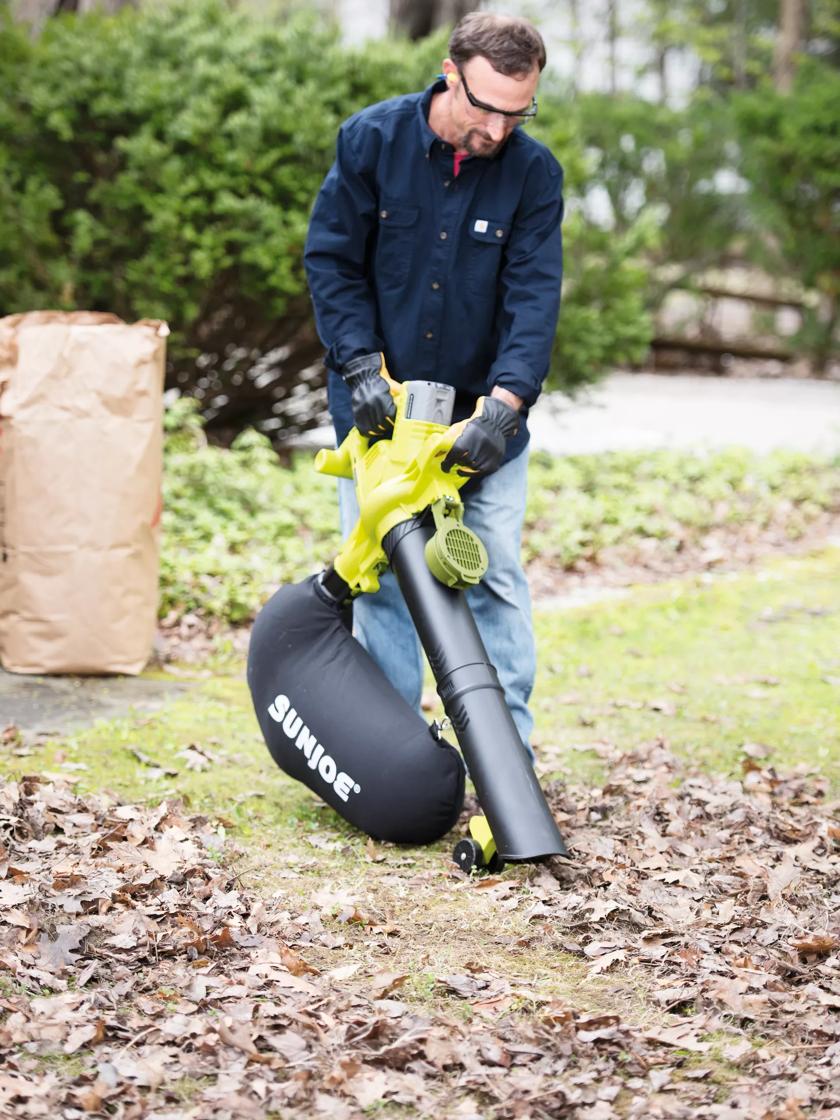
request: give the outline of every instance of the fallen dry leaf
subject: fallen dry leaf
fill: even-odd
[[[64,1043],[63,1049],[65,1054],[73,1054],[88,1042],[94,1044],[102,1041],[105,1036],[105,1023],[101,1020],[75,1027],[70,1033]]]
[[[376,1000],[383,999],[390,995],[398,988],[402,986],[408,977],[408,973],[384,972],[375,974],[370,980],[367,989],[370,998]]]
[[[280,945],[280,956],[285,967],[292,975],[298,977],[306,975],[319,975],[319,970],[309,964],[296,952],[285,945]]]
[[[789,851],[785,851],[781,862],[771,870],[768,876],[768,893],[771,901],[777,901],[789,887],[796,884],[800,877],[800,872],[796,865],[795,858]]]
[[[82,943],[92,927],[83,923],[60,926],[56,933],[56,938],[51,938],[46,934],[42,934],[38,943],[41,966],[49,972],[59,973],[70,967],[74,966],[78,958],[78,951]]]
[[[805,954],[827,955],[840,947],[840,937],[827,934],[813,934],[806,937],[792,940],[791,945],[799,952]]]
[[[681,1026],[669,1028],[659,1028],[646,1031],[644,1037],[653,1041],[683,1050],[700,1053],[707,1053],[712,1047],[712,1043],[700,1041],[691,1030]]]

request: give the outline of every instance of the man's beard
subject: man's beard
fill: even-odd
[[[461,137],[458,146],[459,150],[465,151],[471,156],[482,158],[491,158],[499,152],[508,138],[506,137],[496,143],[490,136],[479,129],[473,128]]]

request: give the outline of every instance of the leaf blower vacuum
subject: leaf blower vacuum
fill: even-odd
[[[465,770],[460,754],[442,737],[440,724],[428,725],[401,696],[351,633],[348,606],[354,596],[378,591],[380,574],[391,565],[433,672],[448,721],[456,735],[484,815],[471,818],[468,836],[455,846],[454,859],[464,869],[499,869],[505,861],[530,861],[567,852],[510,713],[494,667],[489,660],[462,590],[479,582],[487,567],[487,552],[478,537],[463,524],[459,489],[468,479],[440,467],[461,428],[450,423],[454,399],[453,388],[428,381],[393,382],[382,369],[397,407],[392,438],[370,443],[354,428],[336,451],[319,451],[315,464],[318,472],[355,479],[361,516],[332,565],[319,575],[280,589],[256,617],[249,650],[247,676],[258,720],[272,757],[283,770],[309,787],[348,821],[376,839],[413,844],[431,843],[454,826],[463,807]]]

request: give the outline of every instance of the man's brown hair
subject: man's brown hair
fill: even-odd
[[[495,71],[508,76],[521,76],[530,73],[536,64],[541,72],[546,64],[546,49],[541,35],[529,21],[521,18],[485,12],[470,12],[455,27],[449,40],[449,56],[459,69],[472,57],[479,56],[486,58]]]

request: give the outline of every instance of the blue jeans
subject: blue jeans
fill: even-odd
[[[533,720],[528,704],[534,681],[536,662],[528,584],[520,562],[521,532],[526,503],[528,450],[462,493],[465,509],[464,522],[482,539],[489,556],[489,570],[480,584],[465,593],[490,659],[496,669],[519,734],[529,751]],[[394,576],[390,569],[380,579],[380,591],[373,595],[363,595],[354,600],[354,633],[408,703],[419,711],[422,692],[423,664],[419,639]],[[347,537],[359,516],[353,480],[339,479],[339,502],[342,534]]]

